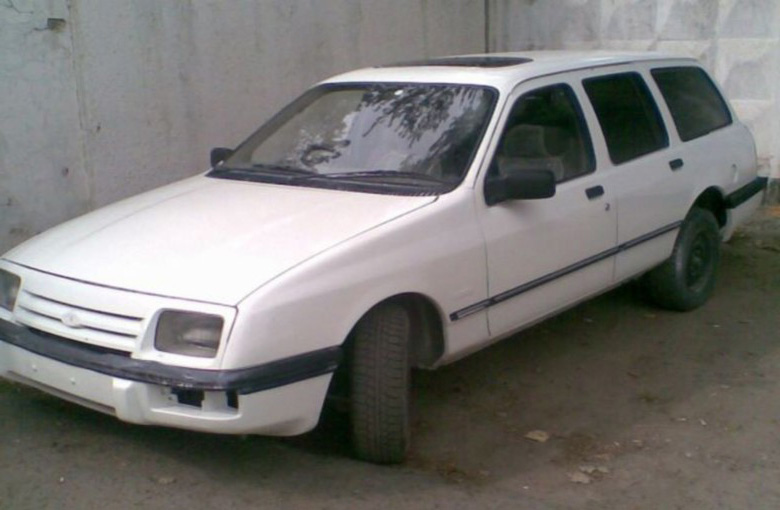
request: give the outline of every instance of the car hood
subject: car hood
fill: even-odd
[[[122,201],[63,224],[24,243],[4,256],[6,260],[37,270],[96,284],[167,296],[225,304],[235,304],[261,285],[302,262],[350,238],[434,201],[435,197],[395,196],[213,179],[198,176]]]

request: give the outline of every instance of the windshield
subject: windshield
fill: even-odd
[[[411,84],[341,84],[320,86],[301,96],[241,145],[215,172],[226,174],[238,172],[244,178],[272,181],[281,175],[286,177],[285,184],[326,185],[337,180],[340,188],[350,182],[383,186],[450,189],[464,177],[480,141],[494,104],[495,94],[491,88],[466,85]]]

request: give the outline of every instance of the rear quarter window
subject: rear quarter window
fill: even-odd
[[[668,146],[668,136],[654,100],[643,79],[638,73],[630,72],[584,79],[583,84],[597,117],[606,142],[610,158],[614,164],[620,164]]]
[[[710,78],[704,70],[696,67],[670,67],[653,69],[651,73],[669,109],[681,140],[686,141],[693,140],[713,131],[731,124],[732,118],[726,103]]]

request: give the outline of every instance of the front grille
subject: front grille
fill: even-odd
[[[18,297],[15,313],[16,320],[25,326],[64,338],[122,351],[129,352],[134,349],[143,330],[143,318],[124,316],[66,303],[23,290]]]
[[[80,349],[83,352],[91,352],[99,354],[106,354],[125,357],[130,357],[131,353],[124,351],[100,346],[72,340],[36,329],[32,328],[28,328],[30,332],[38,336],[57,342],[62,345],[68,345],[72,347]]]

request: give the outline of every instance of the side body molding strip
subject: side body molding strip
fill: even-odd
[[[496,295],[451,313],[449,317],[453,322],[505,301],[582,269],[646,242],[678,229],[682,225],[683,221],[677,221],[646,234],[599,253],[556,271],[515,287]]]

